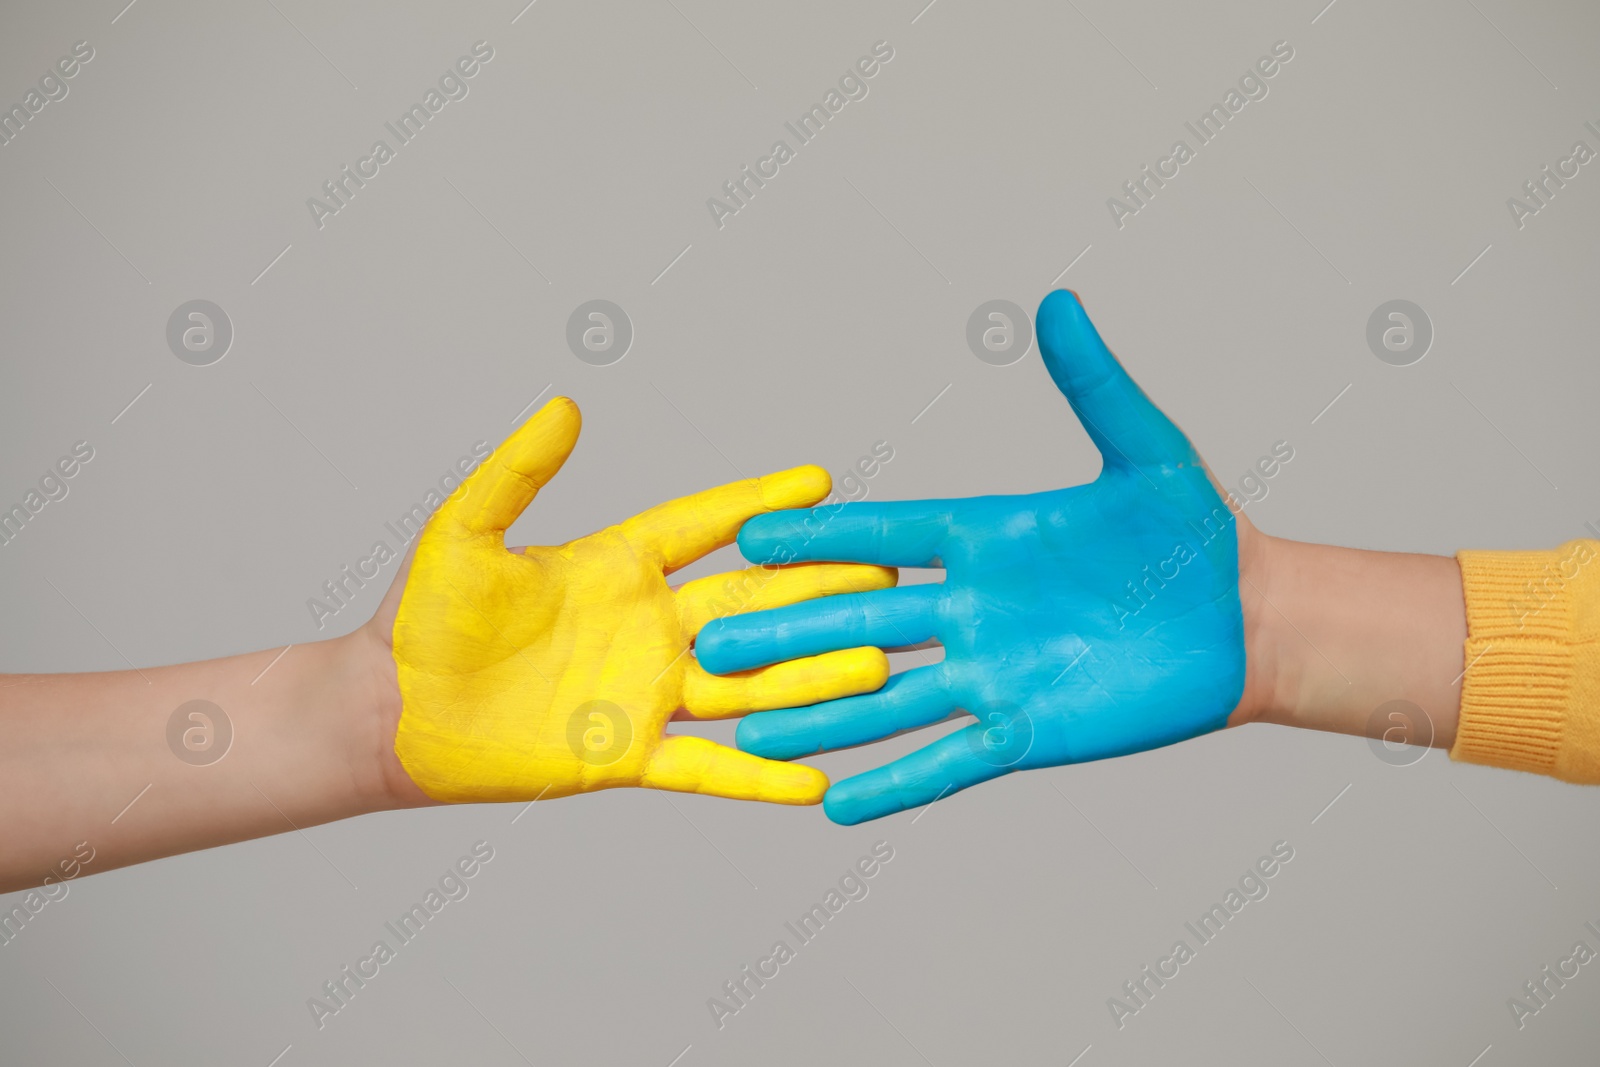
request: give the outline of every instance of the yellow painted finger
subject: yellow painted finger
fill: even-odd
[[[852,564],[802,563],[779,567],[753,566],[737,572],[728,572],[691,581],[675,591],[685,634],[694,635],[710,620],[740,613],[767,610],[818,597],[888,588],[897,584],[898,572],[893,568]]]
[[[828,496],[832,478],[820,467],[808,465],[750,480],[732,483],[660,504],[626,520],[621,526],[622,534],[637,551],[660,561],[666,573],[684,566],[714,550],[733,543],[741,526],[751,517],[771,511],[812,506]]]
[[[438,510],[443,519],[454,522],[471,533],[503,533],[534,499],[537,493],[560,470],[578,439],[582,419],[576,403],[567,397],[555,397],[512,433]]]
[[[735,799],[797,805],[818,804],[829,786],[827,777],[816,769],[802,764],[771,761],[720,745],[701,737],[670,735],[662,740],[647,766],[640,783],[643,787],[690,793],[699,793]]]
[[[683,706],[691,718],[720,719],[742,715],[748,712],[807,706],[830,700],[879,690],[889,677],[888,657],[878,648],[862,647],[832,652],[723,676],[711,675],[695,664],[688,665],[683,684]]]

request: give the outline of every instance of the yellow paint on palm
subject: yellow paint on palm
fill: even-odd
[[[638,786],[792,804],[817,804],[829,784],[824,774],[807,766],[765,760],[698,737],[665,734],[672,718],[725,718],[756,710],[800,706],[877,689],[888,677],[888,659],[876,648],[851,649],[723,677],[709,676],[688,652],[693,636],[706,621],[732,610],[759,610],[820,596],[892,586],[897,574],[890,568],[827,564],[758,568],[700,579],[673,590],[665,576],[733,540],[744,521],[762,512],[814,505],[827,495],[831,480],[821,468],[807,466],[717,488],[656,506],[624,522],[558,547],[505,548],[504,532],[562,466],[580,434],[579,408],[565,397],[554,399],[516,431],[440,508],[420,536],[397,614],[393,644],[402,701],[395,751],[412,779],[432,798],[449,802],[524,801],[618,786]]]

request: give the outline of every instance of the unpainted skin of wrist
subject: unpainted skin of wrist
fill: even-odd
[[[0,892],[38,886],[80,842],[93,857],[82,873],[93,874],[133,863],[278,833],[402,805],[375,754],[383,744],[383,679],[369,643],[361,630],[330,640],[207,661],[123,671],[5,677],[0,719],[9,743],[1,764],[8,787],[0,801],[0,814],[13,829],[0,860]],[[204,722],[208,741],[223,745],[212,760],[182,759],[172,735],[174,716],[197,699],[214,705],[223,718]]]
[[[1375,711],[1390,701],[1405,700],[1423,710],[1432,728],[1408,733],[1408,740],[1448,749],[1455,740],[1464,667],[1465,607],[1459,568],[1454,557],[1360,550],[1298,542],[1264,535],[1240,516],[1240,592],[1246,635],[1247,680],[1244,694],[1229,723],[1264,722],[1363,736],[1383,736],[1394,722]]]
[[[392,810],[439,804],[417,786],[404,769],[395,750],[395,742],[402,711],[402,705],[390,634],[381,627],[393,625],[381,613],[342,640],[350,643],[349,654],[363,663],[370,682],[363,714],[371,727],[351,757],[358,763],[371,769],[365,778],[371,782],[380,808]]]

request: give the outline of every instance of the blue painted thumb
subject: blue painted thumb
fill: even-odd
[[[1035,328],[1045,365],[1062,394],[1066,397],[1109,467],[1154,467],[1198,461],[1186,437],[1145,395],[1108,349],[1073,291],[1056,289],[1043,299],[1036,316]]]

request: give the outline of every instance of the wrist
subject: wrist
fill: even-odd
[[[1239,703],[1229,719],[1230,727],[1258,721],[1273,721],[1275,712],[1293,699],[1283,691],[1292,666],[1282,661],[1281,619],[1268,603],[1273,583],[1272,574],[1285,553],[1294,544],[1260,533],[1241,513],[1237,518],[1239,583],[1238,587],[1243,625],[1246,665],[1246,681]]]
[[[1241,534],[1241,599],[1246,622],[1247,690],[1231,723],[1258,721],[1355,735],[1392,737],[1392,718],[1374,719],[1378,708],[1397,700],[1415,705],[1427,720],[1406,741],[1449,748],[1456,734],[1464,660],[1465,612],[1459,568],[1452,557],[1349,549],[1268,537],[1252,530],[1248,538]]]
[[[348,705],[352,726],[348,736],[348,751],[352,774],[372,810],[386,810],[435,804],[412,780],[397,757],[394,744],[402,709],[396,666],[388,636],[374,630],[377,619],[330,643],[339,645],[339,656],[345,665],[341,671],[349,687]]]

